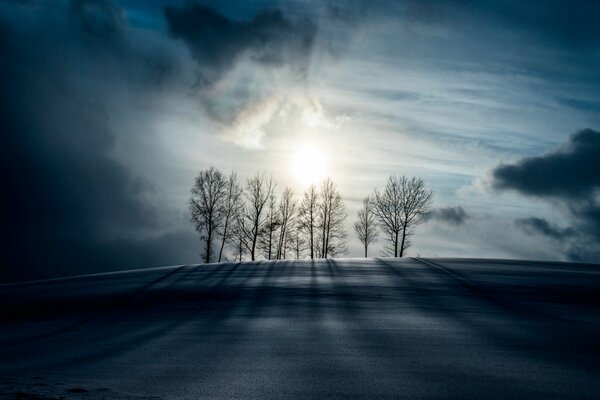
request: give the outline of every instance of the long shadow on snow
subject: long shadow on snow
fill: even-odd
[[[200,283],[219,272],[217,268],[200,277],[190,289],[182,290],[169,286],[149,292],[151,285],[145,285],[143,290],[135,290],[130,296],[109,302],[103,300],[90,309],[91,316],[59,330],[54,335],[50,331],[43,339],[56,340],[59,335],[66,336],[61,339],[68,342],[65,353],[72,347],[68,344],[82,342],[88,343],[92,346],[79,346],[91,349],[85,353],[66,357],[63,362],[51,364],[54,368],[74,362],[91,362],[117,355],[122,351],[129,351],[164,334],[190,319],[199,312],[218,313],[228,307],[220,307],[225,303],[232,303],[237,297],[236,291],[222,289],[228,278],[240,264],[234,264],[221,276],[204,291]],[[9,349],[3,347],[5,357],[12,355],[19,357],[33,356],[40,350],[35,348],[42,346],[45,341],[41,340],[27,341],[20,346],[13,346]],[[136,330],[123,331],[123,321],[135,320],[137,315],[148,312],[157,313],[157,318],[136,327]],[[153,283],[164,282],[166,277],[153,281]],[[82,309],[80,304],[75,309]],[[179,308],[183,303],[184,309]],[[172,271],[166,275],[171,276]]]
[[[443,318],[447,317],[473,332],[476,332],[479,338],[496,346],[507,348],[523,354],[535,354],[540,360],[589,366],[588,360],[579,360],[578,356],[588,357],[591,353],[598,353],[598,344],[591,332],[583,332],[570,324],[566,324],[556,319],[546,319],[540,313],[530,314],[528,308],[516,307],[510,299],[502,298],[500,292],[494,295],[473,289],[473,285],[469,285],[453,276],[430,267],[418,270],[425,274],[425,279],[420,280],[407,271],[387,260],[379,259],[380,263],[408,286],[411,299],[410,304],[424,313]],[[446,290],[438,290],[428,284],[439,277],[452,285]],[[400,295],[407,295],[405,291],[399,290]],[[475,309],[468,308],[476,305]],[[575,335],[580,339],[573,339]]]

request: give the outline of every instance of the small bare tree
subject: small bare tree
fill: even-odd
[[[211,262],[212,256],[213,239],[222,225],[223,221],[224,211],[223,206],[226,195],[226,181],[222,173],[213,167],[206,170],[201,170],[195,179],[195,183],[191,190],[191,195],[188,203],[191,215],[191,221],[205,242],[206,247],[203,260],[207,263]]]
[[[237,178],[237,174],[234,172],[227,178],[226,188],[226,192],[223,207],[223,225],[220,233],[221,237],[221,245],[219,253],[218,262],[221,262],[224,248],[227,242],[233,239],[234,233],[232,227],[240,213],[242,204],[242,190],[239,185]]]
[[[311,185],[305,192],[299,208],[298,219],[298,229],[305,233],[307,239],[310,257],[311,259],[315,258],[317,226],[317,222],[318,192],[315,186]]]
[[[265,207],[275,189],[275,183],[272,177],[266,178],[264,173],[260,173],[248,179],[245,193],[246,203],[247,201],[245,216],[246,220],[243,226],[246,237],[246,247],[249,252],[252,261],[256,260],[256,252],[259,237],[266,222],[266,216]]]
[[[427,189],[422,179],[414,177],[409,179],[404,176],[389,175],[384,192],[375,189],[370,199],[373,211],[379,223],[379,227],[386,234],[391,246],[390,250],[394,257],[402,257],[409,244],[407,239],[413,232],[414,227],[422,222],[423,215],[429,210],[433,196],[433,191]]]
[[[290,242],[290,231],[293,227],[295,222],[296,202],[293,197],[293,191],[288,186],[283,193],[279,205],[279,214],[280,222],[278,243],[277,246],[276,259],[286,259],[286,250],[288,249]]]
[[[320,242],[318,245],[318,257],[325,258],[338,256],[346,251],[346,240],[347,236],[344,227],[344,222],[347,217],[343,200],[341,195],[332,181],[328,178],[322,183],[319,194],[317,209],[317,225],[319,229],[319,234]]]
[[[354,224],[354,229],[357,235],[357,236],[364,248],[364,258],[368,257],[368,248],[370,244],[376,241],[378,234],[375,214],[373,212],[371,203],[368,197],[363,202],[363,206],[357,213],[357,220]]]

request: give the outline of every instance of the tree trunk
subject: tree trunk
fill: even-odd
[[[320,258],[326,258],[326,222],[327,218],[325,215],[325,221],[323,221],[322,238],[321,245]]]
[[[402,235],[402,241],[400,251],[400,257],[403,257],[403,253],[404,249],[406,234],[406,228],[403,228]]]
[[[366,258],[368,257],[367,252],[368,254],[368,249],[366,245],[365,244],[365,248],[364,257]]]
[[[398,236],[399,232],[397,231],[395,232],[394,249],[394,257],[398,257]]]
[[[312,223],[311,221],[310,234],[310,257],[312,261],[314,258],[314,245],[313,232],[313,228]]]
[[[223,237],[219,253],[218,262],[221,262],[222,258],[222,255],[226,239],[227,235],[228,221],[227,219],[225,222],[223,233]]]
[[[205,258],[205,263],[210,263],[211,244],[212,240],[212,228],[209,226],[207,233],[207,240]]]
[[[252,237],[251,256],[251,260],[255,262],[255,254],[256,246],[258,238],[260,226],[259,216],[255,216],[254,225],[252,233],[253,233]],[[256,213],[259,214],[261,213]]]
[[[327,234],[325,242],[324,254],[324,258],[328,258],[329,242],[331,231],[331,223],[330,225],[331,220],[331,216],[330,215],[327,221],[327,227],[326,232]]]
[[[287,221],[281,223],[279,238],[277,250],[276,259],[285,259],[286,235],[287,237]]]
[[[269,236],[268,247],[269,245],[268,252],[268,260],[271,260],[272,258],[272,243],[273,231],[270,226],[269,229]]]

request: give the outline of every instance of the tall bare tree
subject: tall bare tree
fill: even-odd
[[[213,167],[206,170],[201,170],[195,179],[195,183],[191,190],[191,195],[188,203],[191,214],[191,221],[205,242],[206,247],[203,260],[207,263],[211,262],[213,249],[213,240],[217,233],[223,222],[224,211],[223,206],[226,195],[226,181],[222,173]]]
[[[345,241],[347,237],[344,227],[344,222],[347,217],[344,203],[341,195],[332,181],[328,177],[320,187],[317,206],[317,225],[319,229],[319,236],[320,242],[318,245],[318,257],[323,258],[334,257],[343,253],[347,250]]]
[[[226,192],[223,207],[223,221],[222,228],[219,233],[221,237],[221,244],[219,252],[218,262],[221,262],[224,248],[227,242],[233,239],[233,232],[232,225],[235,223],[236,219],[241,211],[242,201],[242,190],[238,182],[237,175],[234,171],[228,178],[226,184]]]
[[[266,216],[265,207],[269,199],[274,192],[275,188],[275,183],[272,177],[266,178],[264,173],[259,173],[248,179],[245,194],[246,201],[245,222],[243,225],[244,231],[247,239],[245,245],[251,256],[251,260],[255,261],[258,240],[266,221]]]
[[[402,218],[402,207],[403,199],[401,178],[395,175],[389,175],[384,191],[380,192],[377,188],[370,197],[373,211],[378,220],[381,230],[387,235],[387,239],[391,244],[391,252],[395,258],[398,254],[400,233],[403,229]]]
[[[433,191],[427,189],[422,179],[414,177],[409,179],[404,176],[389,175],[385,189],[381,192],[375,188],[370,199],[373,211],[378,220],[380,229],[386,234],[391,246],[390,250],[394,257],[402,257],[409,244],[407,239],[412,233],[414,227],[422,221],[422,217],[429,209],[433,196]]]
[[[245,226],[246,222],[245,217],[245,210],[242,203],[239,213],[235,217],[234,221],[232,228],[233,254],[235,259],[241,262],[243,260],[244,254],[247,248],[247,236]]]
[[[357,220],[354,224],[354,229],[357,235],[357,236],[364,248],[364,257],[368,257],[368,248],[370,244],[377,240],[378,235],[376,219],[375,215],[372,209],[372,205],[368,197],[363,202],[363,206],[357,213]]]
[[[310,257],[311,259],[315,258],[317,226],[318,196],[317,188],[312,184],[305,192],[299,208],[298,219],[298,229],[299,229],[306,234]]]
[[[290,240],[290,250],[292,251],[294,259],[300,259],[308,248],[308,244],[305,233],[301,227],[299,222],[297,219],[289,228],[289,232],[288,236]]]
[[[263,225],[259,239],[259,246],[263,252],[266,259],[270,260],[274,258],[276,254],[277,236],[277,231],[280,226],[280,220],[279,211],[277,207],[277,202],[275,194],[273,192],[269,197],[266,207],[266,216],[264,225]]]
[[[418,225],[423,222],[424,215],[429,211],[433,198],[434,190],[427,189],[424,182],[421,178],[411,177],[413,178],[403,180],[402,224],[403,228],[402,233],[402,239],[400,245],[400,258],[409,246],[410,242],[408,240],[409,236],[413,234],[414,228]]]
[[[277,247],[276,259],[286,259],[286,252],[291,242],[290,237],[290,232],[293,228],[295,223],[295,215],[297,206],[292,189],[288,187],[283,192],[279,205],[279,216],[280,220],[279,235]]]

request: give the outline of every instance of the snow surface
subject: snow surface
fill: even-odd
[[[182,266],[77,277],[0,286],[0,398],[135,399],[155,398],[212,399],[406,398],[505,399],[599,398],[600,389],[600,265],[494,260],[452,259],[350,259],[344,260],[257,262]]]

